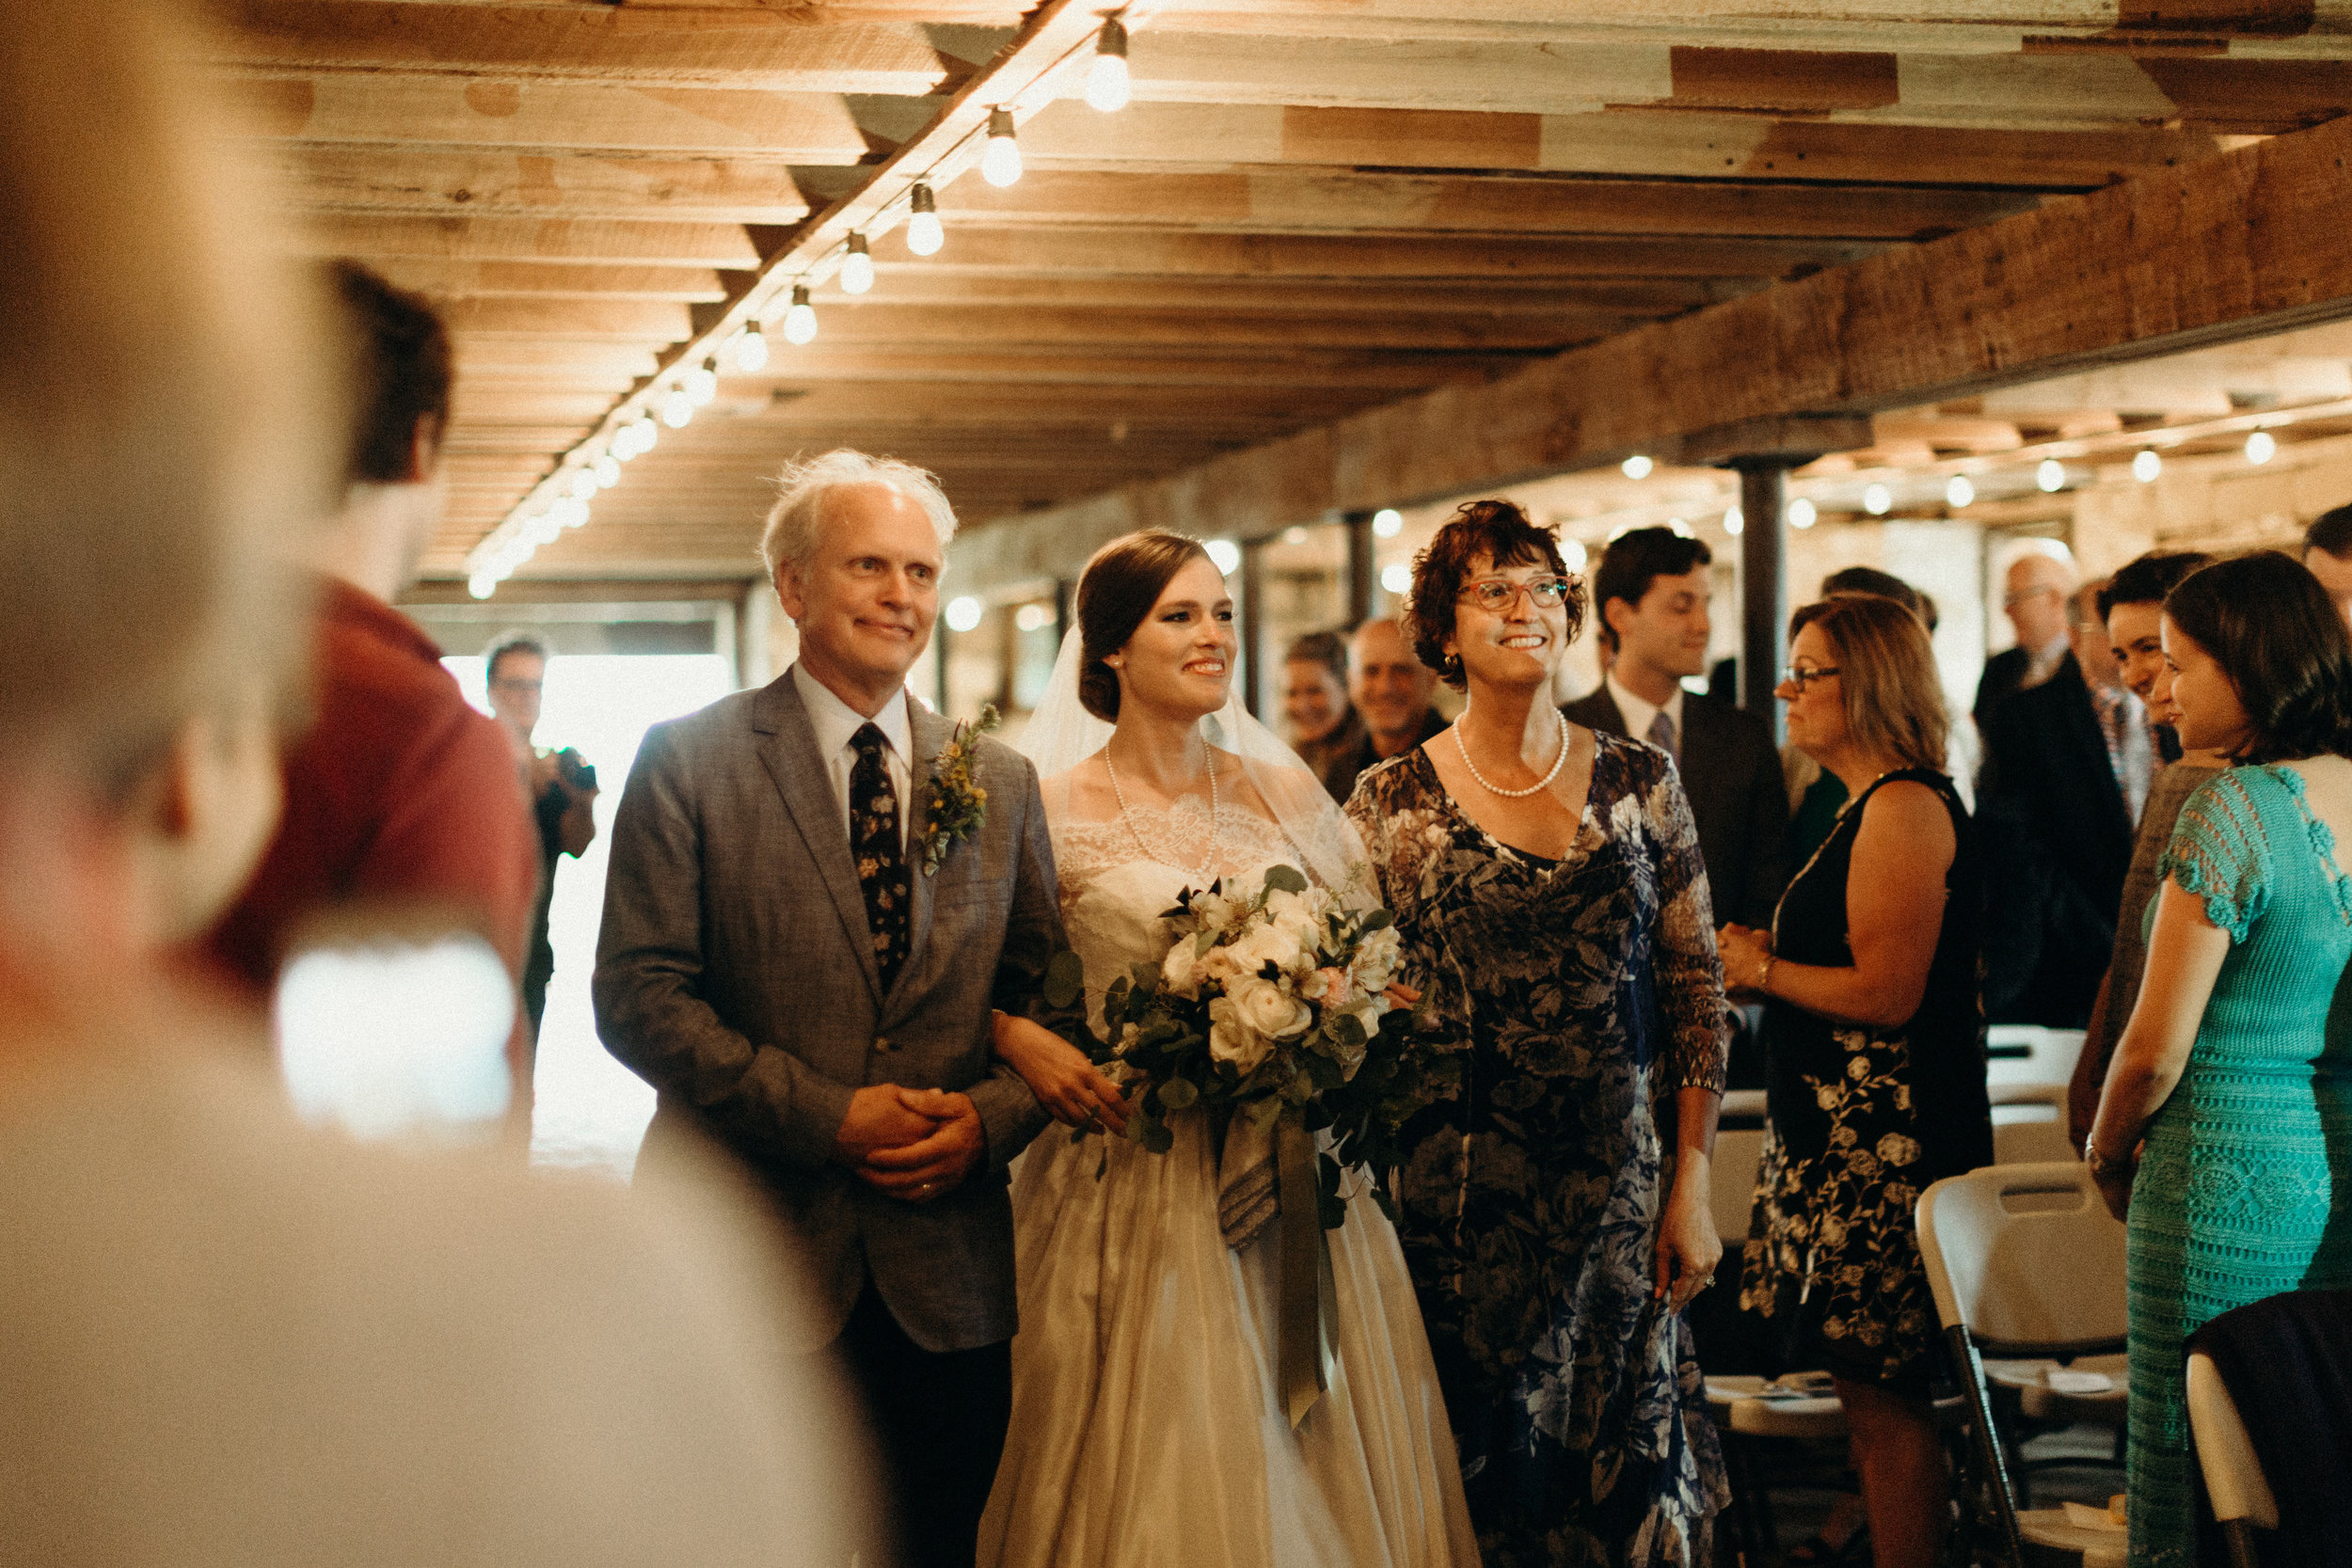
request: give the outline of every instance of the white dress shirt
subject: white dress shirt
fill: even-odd
[[[900,689],[871,721],[855,711],[796,662],[790,672],[817,738],[818,751],[839,804],[845,836],[850,832],[850,784],[858,755],[852,741],[858,731],[869,721],[881,730],[886,742],[882,758],[897,798],[902,848],[906,835],[911,786],[912,736],[907,694]]]
[[[1671,749],[1678,764],[1684,740],[1683,717],[1684,689],[1678,683],[1663,709],[1636,695],[1617,680],[1613,670],[1605,678],[1605,685],[1625,721],[1628,734],[1635,739],[1648,740],[1651,723],[1660,712],[1663,711],[1672,724],[1675,743]]]

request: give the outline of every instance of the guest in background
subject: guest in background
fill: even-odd
[[[1419,659],[1470,697],[1454,727],[1366,773],[1347,805],[1402,935],[1408,983],[1428,989],[1462,1048],[1460,1084],[1406,1128],[1398,1231],[1419,1293],[1488,1568],[1541,1568],[1559,1562],[1708,1563],[1712,1520],[1728,1495],[1682,1307],[1709,1281],[1722,1253],[1708,1208],[1708,1163],[1724,1069],[1725,1015],[1703,860],[1688,806],[1668,756],[1648,745],[1568,723],[1549,694],[1583,608],[1553,538],[1508,501],[1467,504],[1416,558],[1409,617]]]
[[[308,927],[343,908],[360,907],[390,916],[415,911],[487,941],[518,983],[538,881],[538,847],[505,735],[466,702],[430,639],[388,601],[409,585],[446,504],[439,463],[453,376],[449,334],[429,303],[345,261],[332,269],[358,390],[342,509],[303,554],[319,574],[320,610],[314,626],[315,710],[310,729],[284,757],[285,816],[260,868],[212,938],[212,951],[258,1001],[268,997],[290,948]],[[531,1034],[518,1007],[506,1047],[517,1138],[528,1140]]]
[[[1333,757],[1355,750],[1363,743],[1365,730],[1348,697],[1348,654],[1346,639],[1340,632],[1327,630],[1304,634],[1294,641],[1286,652],[1283,669],[1283,712],[1291,733],[1290,743],[1303,763],[1320,778]]]
[[[2352,620],[2352,505],[2336,507],[2316,518],[2306,532],[2301,561],[2347,620]]]
[[[1710,553],[1704,543],[1663,527],[1629,531],[1610,543],[1592,579],[1600,640],[1612,649],[1612,665],[1599,689],[1562,709],[1570,721],[1595,730],[1646,739],[1673,755],[1693,817],[1713,908],[1719,918],[1757,927],[1767,925],[1787,880],[1788,802],[1772,730],[1763,719],[1684,689],[1683,680],[1702,674],[1712,629],[1708,610]],[[1737,1023],[1731,1048],[1731,1085],[1762,1086],[1761,1062],[1750,1062],[1744,1023]]]
[[[2007,568],[2002,607],[2016,636],[2015,645],[1987,659],[1971,712],[1979,732],[1985,731],[1994,711],[2010,694],[2048,681],[2069,652],[2067,600],[2077,585],[2075,575],[2055,542],[2037,540]]]
[[[2000,917],[1986,933],[1984,1001],[1991,1021],[2074,1028],[2085,1026],[2113,944],[2123,880],[2131,860],[2135,822],[2149,789],[2153,746],[2142,704],[2126,689],[2094,602],[2099,585],[2085,586],[2067,601],[2070,648],[2047,680],[2011,694],[1993,709],[1985,728],[1986,764],[1979,790],[1990,884],[1999,890]]]
[[[1929,1397],[1939,1337],[1914,1217],[1918,1195],[1932,1181],[1991,1162],[1992,1139],[1976,982],[1981,885],[1970,820],[1944,769],[1947,718],[1925,626],[1889,599],[1854,595],[1806,606],[1793,619],[1790,669],[1780,689],[1790,740],[1844,781],[1851,797],[1830,837],[1784,895],[1771,933],[1728,926],[1719,936],[1726,975],[1738,993],[1763,999],[1771,1080],[1769,1130],[1745,1267],[1742,1307],[1770,1318],[1789,1367],[1827,1368],[1847,1413],[1879,1568],[1924,1568],[1935,1560],[1949,1521],[1948,1478]]]
[[[1791,867],[1802,866],[1828,837],[1848,797],[1843,782],[1793,744],[1785,748],[1782,754],[1783,776],[1792,811],[1790,860]],[[1932,636],[1939,620],[1933,599],[1893,574],[1866,566],[1851,566],[1827,575],[1820,585],[1823,599],[1853,595],[1873,596],[1896,601],[1918,616]]]
[[[2176,739],[2178,709],[2172,699],[2172,675],[2165,661],[2159,636],[2163,598],[2183,578],[2212,562],[2198,551],[2145,554],[2121,567],[2098,596],[2122,680],[2145,705],[2159,752],[2169,750],[2174,759],[2153,780],[2142,811],[2122,892],[2112,952],[2069,1089],[2069,1135],[2077,1149],[2084,1148],[2110,1057],[2136,1004],[2145,959],[2145,915],[2162,879],[2156,869],[2187,796],[2227,763],[2216,752],[2183,752]]]
[[[580,857],[596,837],[594,804],[598,793],[595,771],[575,750],[540,751],[532,742],[540,717],[548,658],[545,643],[524,633],[510,633],[495,641],[485,653],[485,685],[493,715],[508,736],[539,836],[541,876],[520,989],[534,1053],[555,960],[548,931],[553,882],[560,854]]]
[[[1406,752],[1445,729],[1445,721],[1430,704],[1438,676],[1420,661],[1397,619],[1382,618],[1363,622],[1350,638],[1348,647],[1349,696],[1366,733],[1355,746],[1336,751],[1324,768],[1324,786],[1338,800],[1347,800],[1359,774],[1382,760]]]
[[[2352,1165],[2352,1048],[2328,1035],[2329,1008],[2352,949],[2352,889],[2338,847],[2352,845],[2352,640],[2326,590],[2287,555],[2269,550],[2212,565],[2183,579],[2165,600],[2162,632],[2185,749],[2219,752],[2233,764],[2190,794],[2166,852],[2141,989],[2111,1065],[2085,1156],[2112,1211],[2127,1219],[2130,1308],[2129,1526],[2134,1564],[2185,1563],[2197,1560],[2184,1387],[2184,1340],[2212,1317],[2283,1291],[2352,1289],[2352,1228],[2343,1225],[2342,1172]]]

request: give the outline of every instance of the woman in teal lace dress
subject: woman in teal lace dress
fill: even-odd
[[[2129,1222],[2129,1560],[2136,1565],[2186,1565],[2197,1559],[2184,1387],[2184,1340],[2219,1312],[2286,1291],[2352,1287],[2352,1223],[2331,1172],[2352,1167],[2352,1053],[2328,1046],[2327,1016],[2352,947],[2352,889],[2336,848],[2352,838],[2352,641],[2319,584],[2286,556],[2269,551],[2212,566],[2185,579],[2167,599],[2162,630],[2186,748],[2216,748],[2236,762],[2188,797],[2165,860],[2140,995],[2110,1067],[2087,1153],[2109,1206]]]

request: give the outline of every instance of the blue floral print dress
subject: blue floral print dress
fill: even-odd
[[[1346,808],[1365,840],[1386,905],[1397,913],[1406,982],[1429,989],[1459,1040],[1458,1081],[1415,1115],[1398,1183],[1400,1237],[1421,1302],[1465,1473],[1470,1506],[1487,1568],[1709,1562],[1712,1521],[1729,1496],[1689,1328],[1653,1297],[1654,1248],[1670,1180],[1671,1097],[1684,1087],[1722,1090],[1729,1034],[1708,893],[1689,805],[1668,755],[1644,743],[1600,733],[1587,801],[1570,853],[1556,863],[1502,845],[1462,814],[1420,749],[1364,774]]]

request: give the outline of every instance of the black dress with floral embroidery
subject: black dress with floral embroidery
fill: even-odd
[[[1502,846],[1460,813],[1421,749],[1364,774],[1348,804],[1402,935],[1406,979],[1430,989],[1460,1041],[1458,1086],[1427,1104],[1408,1125],[1397,1229],[1422,1308],[1462,1462],[1470,1509],[1488,1568],[1705,1563],[1727,1489],[1688,1327],[1653,1297],[1654,1250],[1670,1162],[1659,1117],[1679,1088],[1722,1089],[1728,1030],[1707,884],[1688,802],[1666,753],[1644,743],[1599,734],[1585,812],[1568,856],[1555,863]]]
[[[1850,862],[1865,802],[1888,783],[1915,781],[1937,792],[1951,818],[1956,839],[1942,923],[1921,1005],[1911,1019],[1893,1028],[1851,1027],[1774,1000],[1765,1009],[1770,1124],[1742,1277],[1741,1307],[1764,1315],[1788,1369],[1820,1369],[1917,1397],[1928,1395],[1936,1356],[1937,1321],[1914,1218],[1918,1196],[1931,1182],[1993,1162],[1979,981],[1981,876],[1971,822],[1946,774],[1913,768],[1884,775],[1842,809],[1829,837],[1787,889],[1773,921],[1775,955],[1792,963],[1851,968],[1846,900]]]

